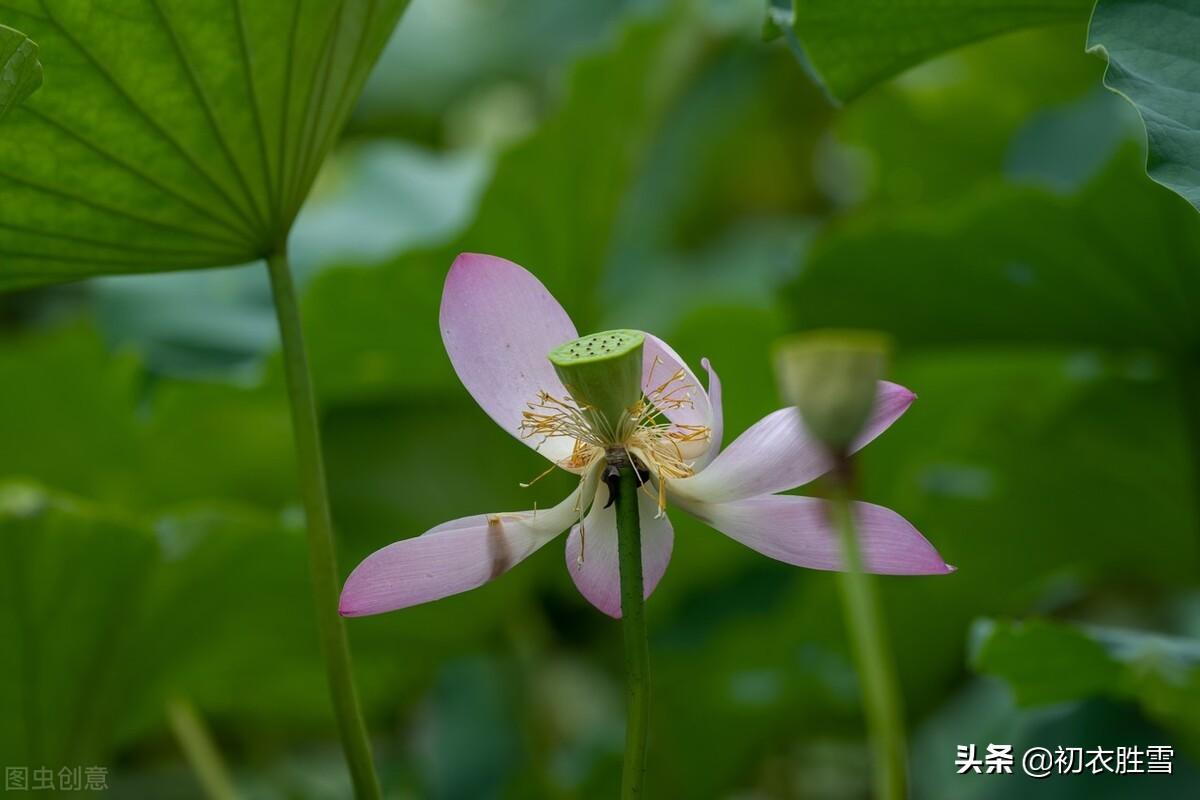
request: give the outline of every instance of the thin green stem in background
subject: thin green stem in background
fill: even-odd
[[[319,634],[339,732],[356,795],[359,800],[380,800],[381,793],[353,679],[346,631],[338,610],[338,576],[315,397],[307,360],[297,299],[286,254],[282,251],[267,259],[281,336],[288,396],[290,402],[301,493],[306,513],[310,570]]]
[[[645,621],[642,556],[638,498],[639,479],[634,466],[627,461],[620,466],[615,503],[618,539],[621,598],[627,681],[627,724],[621,798],[641,798],[645,771],[650,702],[649,652]]]
[[[1176,373],[1179,385],[1180,408],[1187,433],[1192,474],[1192,500],[1197,528],[1196,534],[1200,537],[1200,357],[1185,357],[1177,362]]]
[[[166,714],[171,730],[178,741],[186,759],[198,778],[208,800],[234,800],[238,797],[229,773],[203,720],[190,701],[182,697],[171,697],[166,704]]]
[[[865,573],[852,510],[852,492],[846,469],[835,471],[833,492],[830,501],[831,517],[841,539],[845,570],[839,574],[839,587],[858,673],[860,678],[873,755],[875,797],[879,800],[899,800],[907,795],[907,773],[904,719],[894,664],[884,627],[874,576]]]

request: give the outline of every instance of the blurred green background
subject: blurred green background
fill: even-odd
[[[543,463],[491,423],[460,386],[442,349],[436,321],[442,280],[455,254],[468,250],[504,255],[538,274],[584,330],[638,326],[664,337],[695,366],[708,356],[725,383],[726,442],[779,405],[766,354],[771,340],[788,330],[835,325],[885,328],[899,343],[892,376],[920,395],[912,409],[863,455],[864,497],[903,513],[959,568],[954,576],[880,580],[908,709],[915,795],[921,799],[1200,797],[1200,560],[1198,374],[1200,221],[1192,207],[1145,177],[1143,131],[1132,108],[1100,86],[1103,61],[1084,54],[1083,23],[1011,34],[951,52],[834,109],[781,41],[763,43],[761,1],[565,3],[549,0],[415,0],[394,35],[291,237],[320,397],[343,575],[372,550],[453,517],[556,501],[570,483],[564,475],[521,489]],[[0,764],[107,764],[114,797],[201,798],[168,722],[167,703],[185,697],[205,721],[246,798],[335,798],[348,796],[312,619],[289,427],[266,272],[256,265],[210,272],[124,277],[0,296]],[[493,585],[421,608],[349,622],[356,674],[390,798],[602,798],[616,795],[623,733],[621,630],[577,595],[554,544]],[[869,788],[861,710],[831,576],[774,563],[678,514],[674,560],[648,608],[654,685],[649,791],[658,798],[863,798]],[[956,744],[1176,747],[1172,776],[955,776]]]

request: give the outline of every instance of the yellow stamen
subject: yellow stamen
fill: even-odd
[[[572,453],[556,465],[569,470],[587,470],[611,448],[623,448],[631,461],[635,459],[654,478],[654,485],[644,480],[640,487],[656,500],[659,518],[666,512],[668,482],[689,477],[696,472],[684,454],[682,445],[709,441],[711,430],[705,425],[674,423],[664,412],[694,408],[691,391],[697,387],[687,381],[687,371],[680,368],[666,380],[654,386],[622,416],[615,431],[596,431],[592,426],[592,416],[570,397],[558,398],[542,390],[523,414],[520,429],[522,438],[541,437],[537,445],[539,449],[550,437],[570,437],[573,441]],[[646,383],[654,384],[654,373],[663,362],[656,356],[647,374]],[[528,483],[521,486],[530,486],[551,470]]]
[[[539,449],[549,438],[566,436],[573,439],[574,443],[571,455],[557,465],[569,469],[583,469],[604,453],[604,441],[590,428],[589,419],[582,409],[569,398],[559,398],[541,390],[536,402],[527,403],[527,410],[522,413],[522,420],[519,429],[522,438],[542,437],[534,449]]]
[[[521,488],[529,488],[535,484],[547,475],[554,471],[557,465],[552,465],[529,482],[518,483]]]

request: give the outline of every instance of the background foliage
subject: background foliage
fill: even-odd
[[[893,376],[921,397],[901,422],[863,454],[865,496],[902,512],[960,569],[954,576],[881,581],[910,717],[917,797],[1185,797],[1200,792],[1200,514],[1197,509],[1200,438],[1200,218],[1188,202],[1147,178],[1145,131],[1133,106],[1102,87],[1105,63],[1084,47],[1105,44],[1111,85],[1129,94],[1149,127],[1153,176],[1188,198],[1188,142],[1153,121],[1172,117],[1167,88],[1140,97],[1120,82],[1128,69],[1151,75],[1125,3],[1103,3],[1088,37],[1087,3],[1060,1],[1028,20],[999,2],[967,2],[939,23],[896,11],[921,36],[867,37],[862,21],[836,15],[871,4],[801,3],[792,33],[765,45],[761,3],[598,3],[586,11],[548,0],[415,0],[395,32],[291,233],[319,391],[343,570],[379,546],[463,514],[547,502],[563,493],[564,481],[517,487],[543,467],[469,401],[443,353],[435,322],[442,281],[454,254],[468,249],[507,256],[539,274],[584,330],[616,325],[654,330],[694,364],[707,355],[725,381],[726,429],[732,436],[778,406],[766,350],[786,330],[844,324],[888,329],[900,345]],[[200,797],[165,722],[166,700],[184,695],[201,711],[247,797],[343,797],[347,793],[311,618],[287,416],[265,272],[250,264],[225,270],[112,278],[0,294],[0,765],[107,763],[117,797]],[[612,797],[622,735],[620,630],[579,598],[553,545],[500,581],[467,595],[350,625],[357,673],[388,793],[398,798]],[[674,561],[649,606],[655,697],[650,788],[659,797],[861,798],[866,790],[860,708],[830,576],[771,563],[679,514]],[[149,227],[62,216],[3,182],[5,249],[31,235],[62,259],[6,258],[0,276],[12,285],[85,274],[80,256],[125,261],[130,271],[250,261],[291,216],[301,194],[235,193],[238,169],[283,177],[286,149],[260,160],[246,103],[231,95],[208,130],[215,181],[194,173],[117,104],[104,117],[130,130],[114,138],[184,206],[109,182],[105,203],[140,203],[205,237],[247,216],[249,230],[215,253]],[[1053,780],[953,775],[955,744],[1175,745],[1175,775]],[[50,81],[75,80],[86,61],[62,60],[76,2],[36,23],[35,3],[3,2],[8,22],[35,37]],[[4,120],[0,165],[11,173],[56,112],[49,90]],[[332,118],[315,126],[311,154],[294,162],[296,192],[315,169]],[[391,12],[381,6],[356,32],[382,46]],[[223,69],[243,56],[216,50],[204,68]],[[994,5],[987,29],[958,23]],[[68,172],[37,178],[83,191]],[[855,101],[834,109],[824,92]]]

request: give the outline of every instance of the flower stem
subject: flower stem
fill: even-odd
[[[642,556],[638,496],[639,480],[634,466],[626,460],[620,467],[615,501],[618,541],[621,599],[627,680],[627,724],[621,798],[625,800],[641,797],[646,763],[646,749],[650,702],[649,656],[645,619]]]
[[[865,572],[853,515],[851,482],[848,467],[834,471],[830,506],[832,519],[841,539],[845,570],[839,574],[839,588],[850,634],[852,648],[861,682],[874,762],[875,797],[879,800],[899,800],[907,795],[907,776],[905,731],[899,691],[892,654],[887,641],[874,577]]]
[[[282,344],[287,390],[290,403],[301,493],[306,513],[310,572],[320,640],[340,737],[357,799],[379,800],[381,793],[354,683],[345,626],[338,612],[338,575],[315,397],[307,360],[296,294],[285,249],[267,258]]]
[[[235,800],[237,796],[231,777],[203,720],[191,702],[182,697],[174,696],[166,702],[166,714],[170,727],[209,800]]]

